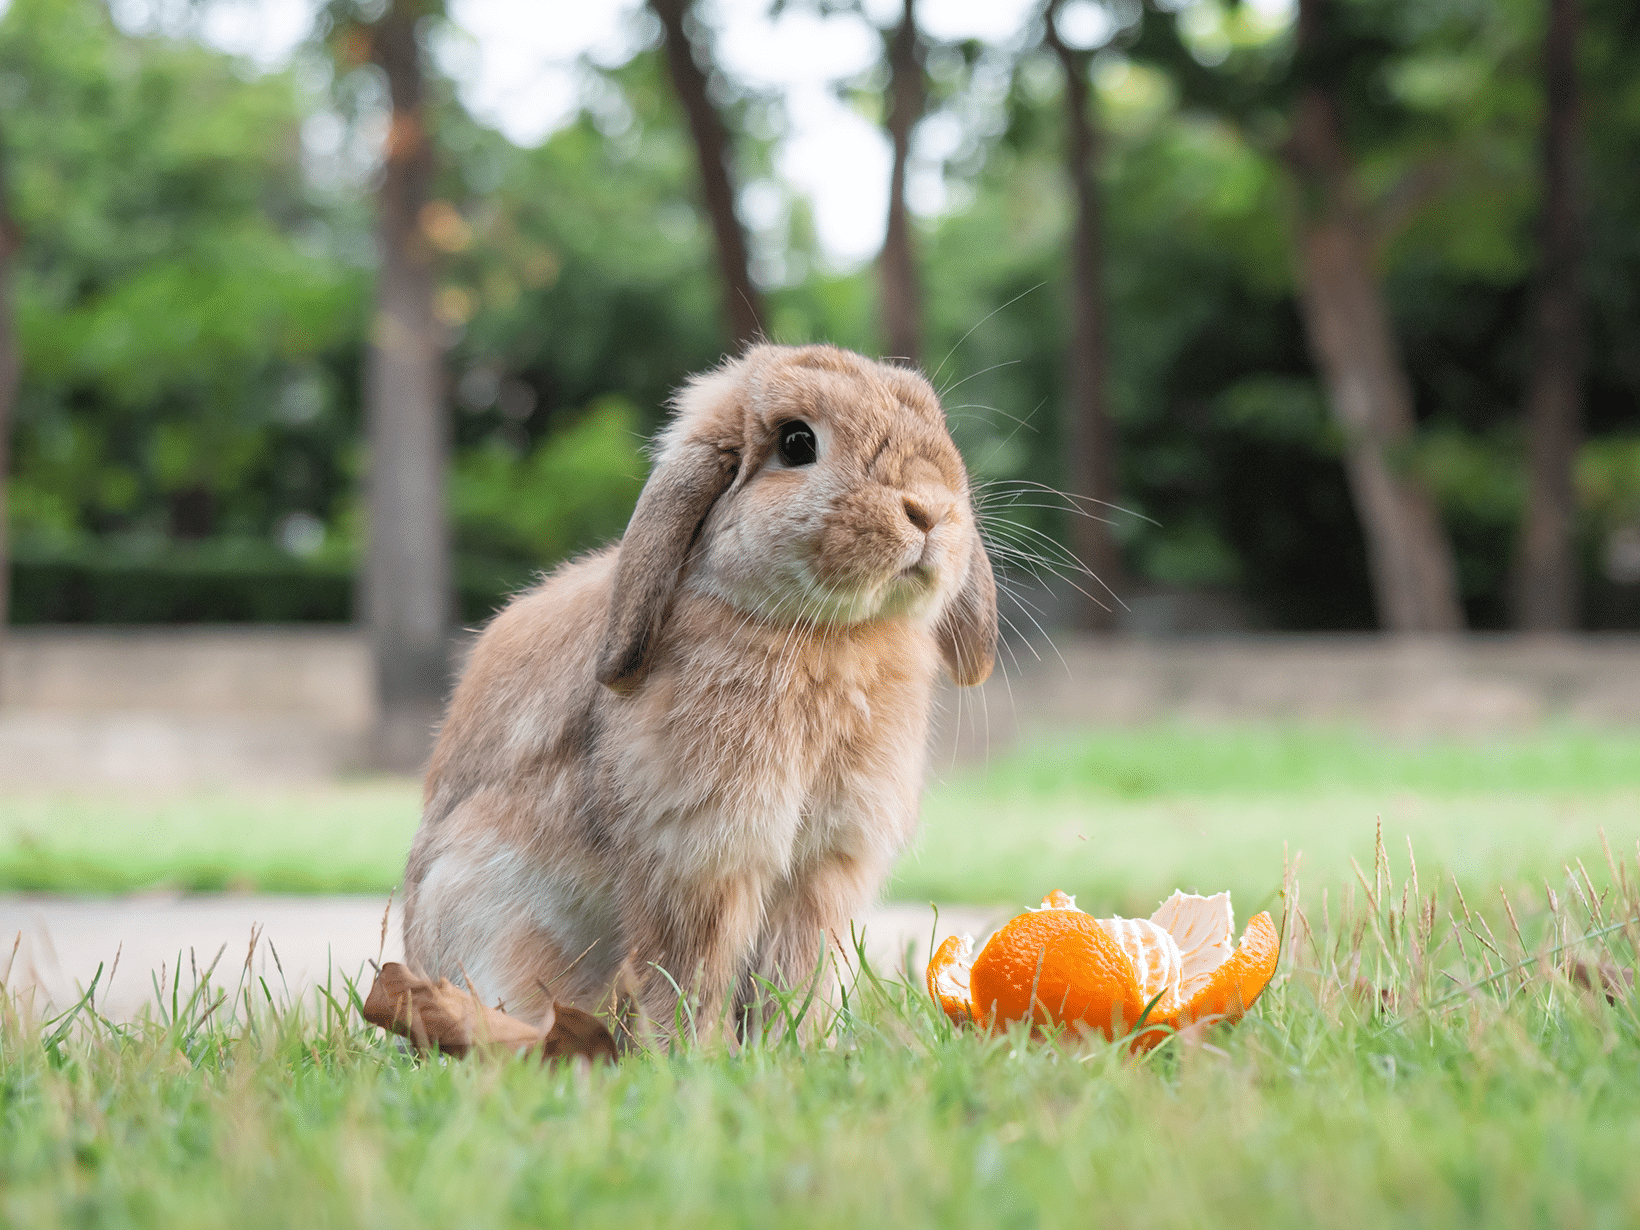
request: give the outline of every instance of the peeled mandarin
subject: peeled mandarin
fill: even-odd
[[[1267,912],[1250,920],[1238,946],[1231,947],[1233,917],[1227,892],[1208,897],[1176,892],[1150,919],[1094,919],[1076,907],[1073,897],[1054,889],[1038,908],[1016,917],[998,930],[975,958],[970,937],[950,937],[939,946],[926,972],[930,995],[954,1022],[976,1021],[995,1029],[1028,1018],[1036,1028],[1054,1023],[1079,1032],[1096,1029],[1110,1039],[1134,1029],[1142,1016],[1147,1027],[1133,1041],[1135,1049],[1149,1049],[1183,1026],[1214,1019],[1237,1020],[1254,1003],[1276,971],[1280,936]]]

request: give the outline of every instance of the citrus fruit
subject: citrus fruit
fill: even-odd
[[[941,943],[927,969],[927,982],[930,995],[953,1021],[961,1024],[971,1020],[969,980],[968,976],[973,956],[972,938],[967,935],[959,936],[951,935]]]
[[[976,956],[970,936],[949,936],[937,949],[926,971],[930,995],[954,1022],[976,1022],[993,1029],[1028,1018],[1035,1028],[1058,1024],[1074,1033],[1096,1030],[1113,1039],[1144,1025],[1133,1045],[1147,1049],[1186,1025],[1212,1019],[1237,1020],[1255,1001],[1273,975],[1279,953],[1279,937],[1268,912],[1251,918],[1238,946],[1232,944],[1233,916],[1228,892],[1207,896],[1176,892],[1148,919],[1096,919],[1077,908],[1073,897],[1055,889],[1038,908],[1019,915],[997,930]]]

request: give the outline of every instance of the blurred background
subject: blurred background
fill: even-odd
[[[907,873],[910,895],[1041,894],[1030,866],[1087,840],[1078,799],[1117,809],[1176,794],[1351,798],[1352,841],[1389,802],[1508,789],[1516,801],[1417,812],[1454,847],[1492,825],[1492,852],[1585,845],[1608,814],[1632,830],[1640,763],[1640,438],[1640,8],[1621,0],[17,0],[0,0],[0,402],[8,625],[0,658],[1,879],[11,888],[386,887],[395,880],[416,808],[403,782],[341,775],[418,766],[468,634],[545,567],[620,534],[647,470],[643,447],[678,382],[755,339],[827,341],[919,365],[942,391],[1007,592],[1004,670],[980,697],[948,704],[937,762],[954,782],[932,807],[956,826],[999,814],[984,789],[1055,803],[1070,819],[1024,833],[1016,878],[997,861]],[[1258,885],[1307,802],[1235,821],[1267,835]],[[961,774],[1035,730],[1055,735],[976,786]],[[1149,882],[1090,860],[1111,893]],[[1566,831],[1535,819],[1553,796]],[[1211,829],[1188,805],[1179,833]]]
[[[1085,583],[1111,610],[1055,609],[1057,622],[1091,626],[1189,620],[1246,629],[1640,627],[1640,14],[1621,0],[1316,0],[1060,3],[1054,33],[1035,0],[778,0],[304,4],[289,0],[10,0],[0,15],[9,295],[4,332],[16,355],[8,497],[11,625],[340,622],[360,616],[368,551],[372,344],[387,351],[375,392],[439,421],[380,460],[438,477],[451,621],[474,626],[543,566],[619,534],[646,469],[640,448],[676,383],[760,332],[785,343],[822,339],[922,364],[943,390],[975,479],[995,493],[991,535]],[[1098,501],[1107,525],[1066,515],[1067,499],[1021,497],[1024,482]]]

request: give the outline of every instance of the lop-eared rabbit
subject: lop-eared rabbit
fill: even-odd
[[[980,684],[993,668],[997,628],[995,580],[976,525],[966,473],[935,392],[921,375],[828,346],[758,346],[685,384],[654,447],[655,463],[621,543],[566,564],[504,608],[477,641],[434,750],[406,875],[405,954],[413,969],[457,982],[525,1017],[543,1012],[548,997],[591,1010],[609,1006],[616,981],[663,1030],[678,1019],[678,987],[708,1012],[747,1008],[761,979],[802,986],[874,896],[916,827],[934,685],[942,664],[959,685]]]

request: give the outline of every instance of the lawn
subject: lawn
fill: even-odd
[[[1120,1044],[1031,1041],[1020,1030],[993,1038],[953,1028],[917,987],[856,976],[847,1007],[802,1045],[782,1031],[741,1047],[715,1043],[629,1054],[616,1069],[544,1068],[527,1059],[418,1060],[359,1021],[341,984],[293,1007],[233,979],[126,1027],[79,1015],[38,1027],[9,1014],[0,1024],[0,1224],[15,1226],[291,1227],[700,1226],[1066,1227],[1634,1226],[1640,1214],[1640,1005],[1629,990],[1606,996],[1579,983],[1579,972],[1632,965],[1640,903],[1633,866],[1599,867],[1583,887],[1562,881],[1554,908],[1519,902],[1519,933],[1467,917],[1454,892],[1423,884],[1407,914],[1384,884],[1387,857],[1370,871],[1377,901],[1302,918],[1296,889],[1277,905],[1289,933],[1279,974],[1246,1020],[1195,1045],[1177,1036],[1140,1059]]]
[[[1064,1045],[954,1030],[917,986],[857,975],[844,1011],[815,1022],[816,1036],[632,1052],[613,1070],[544,1069],[529,1060],[418,1060],[360,1021],[341,983],[299,1005],[226,975],[126,1026],[100,1020],[90,1008],[43,1026],[8,1011],[0,1025],[0,1226],[211,1226],[766,1226],[1021,1227],[1633,1226],[1640,1216],[1640,1001],[1622,980],[1640,940],[1640,739],[1558,727],[1501,742],[1397,744],[1346,730],[1172,727],[1068,734],[935,782],[920,846],[903,862],[892,890],[899,898],[1021,902],[1061,884],[1097,910],[1147,910],[1173,885],[1234,889],[1240,917],[1268,905],[1287,937],[1278,975],[1247,1020],[1196,1045],[1177,1038],[1138,1060],[1119,1044]],[[395,883],[417,809],[412,786],[365,781],[258,794],[4,797],[0,874],[8,885],[106,891],[152,884],[378,890]]]
[[[1515,736],[1476,740],[1396,741],[1355,729],[1169,725],[1137,730],[1082,731],[1034,743],[983,768],[947,773],[929,792],[919,844],[901,861],[891,893],[905,900],[1033,902],[1053,881],[1106,909],[1145,914],[1176,886],[1210,893],[1228,887],[1246,910],[1274,900],[1286,858],[1299,858],[1312,893],[1341,890],[1356,879],[1351,859],[1370,868],[1377,823],[1398,860],[1412,847],[1426,868],[1455,874],[1467,892],[1530,885],[1561,875],[1566,861],[1600,857],[1600,831],[1626,849],[1640,836],[1640,732],[1552,726]]]
[[[1089,730],[1037,740],[984,766],[939,766],[927,798],[922,836],[898,867],[888,895],[912,901],[1028,902],[1059,885],[1104,909],[1146,913],[1172,888],[1231,889],[1245,909],[1273,899],[1286,857],[1301,857],[1306,883],[1336,891],[1354,879],[1349,858],[1369,862],[1378,818],[1398,858],[1410,839],[1421,861],[1455,873],[1467,889],[1538,884],[1573,857],[1597,857],[1601,829],[1621,848],[1640,836],[1640,734],[1554,726],[1501,740],[1396,742],[1347,728],[1164,725],[1135,730]],[[384,893],[398,882],[419,811],[418,791],[406,781],[363,780],[316,787],[171,795],[63,794],[0,795],[0,889],[112,892],[155,887]]]

